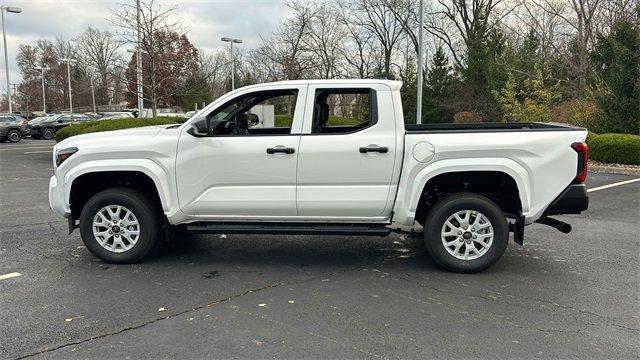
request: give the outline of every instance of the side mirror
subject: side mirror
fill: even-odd
[[[260,122],[259,118],[256,114],[250,113],[246,113],[245,116],[246,122],[249,128],[253,127],[260,124]]]
[[[192,125],[188,132],[192,135],[194,136],[201,137],[208,136],[208,122],[206,118],[202,117],[203,118],[198,118]]]

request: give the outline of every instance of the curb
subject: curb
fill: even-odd
[[[601,173],[618,174],[631,175],[640,176],[640,168],[629,168],[619,167],[607,166],[593,165],[589,165],[588,170],[589,171],[597,172]]]

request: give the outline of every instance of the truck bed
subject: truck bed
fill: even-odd
[[[463,132],[509,132],[514,131],[518,132],[525,131],[584,131],[584,128],[576,127],[565,124],[557,123],[549,123],[531,122],[527,123],[505,122],[492,122],[490,123],[441,123],[419,124],[405,124],[405,129],[407,133],[440,133]]]

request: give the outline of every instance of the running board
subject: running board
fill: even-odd
[[[354,236],[386,236],[390,234],[391,230],[383,225],[377,224],[334,224],[300,223],[253,223],[225,222],[215,223],[208,222],[204,223],[195,223],[187,225],[186,229],[189,233],[212,234],[267,234],[272,235],[276,234],[299,235],[331,235]]]

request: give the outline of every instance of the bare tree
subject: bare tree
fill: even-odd
[[[398,22],[394,13],[390,10],[386,0],[346,0],[339,3],[344,10],[352,13],[351,20],[353,24],[358,26],[373,35],[382,50],[383,59],[381,69],[385,76],[390,77],[393,52],[397,43],[403,34],[402,25]]]
[[[373,75],[375,63],[375,59],[381,55],[376,50],[374,43],[373,34],[372,34],[359,26],[352,23],[351,18],[351,13],[342,8],[340,14],[340,20],[346,31],[346,40],[340,48],[344,62],[345,71],[350,77],[353,72],[351,69],[355,69],[355,76],[359,78],[366,78]]]
[[[314,13],[307,28],[307,36],[303,37],[306,47],[313,56],[312,57],[317,64],[318,74],[320,78],[331,78],[336,77],[340,61],[339,57],[342,53],[342,48],[346,32],[341,22],[335,9],[326,4],[320,4]]]
[[[545,12],[562,20],[564,26],[571,30],[568,35],[573,38],[575,45],[575,56],[566,51],[557,42],[553,41],[549,43],[571,68],[575,74],[577,81],[577,90],[580,96],[584,96],[588,74],[590,68],[589,51],[593,45],[595,37],[596,25],[599,15],[601,0],[576,0],[564,1],[542,0],[530,0],[531,4],[540,10]],[[524,2],[524,5],[528,10],[533,23],[540,32],[540,23],[530,5]]]
[[[161,56],[166,45],[158,40],[166,37],[155,36],[158,34],[176,34],[180,36],[187,34],[182,19],[171,17],[177,8],[177,4],[164,9],[157,0],[139,0],[140,10],[139,26],[141,31],[141,48],[144,54],[143,58],[147,56],[149,65],[146,76],[150,78],[150,84],[145,91],[146,100],[151,101],[153,116],[157,115],[157,108],[159,97],[158,91],[163,82],[173,79],[160,78],[159,70],[157,64],[162,61]],[[119,35],[127,42],[137,44],[138,22],[138,9],[135,1],[128,3],[121,3],[118,8],[112,10],[112,16],[111,23],[119,29]]]
[[[88,27],[77,39],[78,50],[82,57],[90,73],[97,75],[99,81],[97,85],[96,100],[98,104],[104,104],[108,102],[113,98],[113,94],[109,94],[116,67],[122,64],[122,58],[119,52],[120,47],[122,43],[110,32]]]

